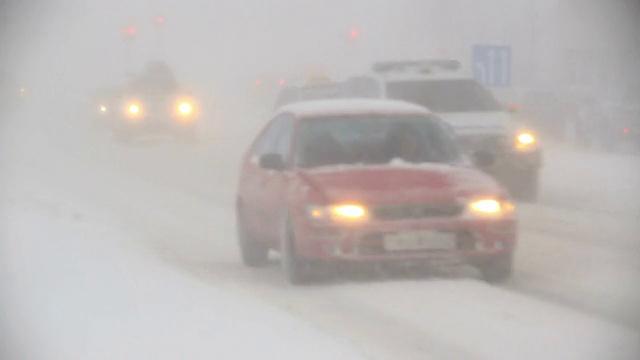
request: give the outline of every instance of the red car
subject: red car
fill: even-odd
[[[244,157],[237,197],[237,230],[243,263],[251,268],[267,264],[269,249],[280,251],[284,271],[289,281],[294,284],[307,281],[315,266],[340,262],[402,262],[417,263],[446,260],[459,260],[476,266],[488,282],[504,281],[510,276],[517,235],[515,209],[504,189],[482,172],[462,153],[445,124],[424,108],[404,102],[381,100],[324,100],[293,104],[282,108],[261,132]],[[474,160],[478,166],[489,166],[492,160],[490,154],[478,153]]]

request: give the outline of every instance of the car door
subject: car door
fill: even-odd
[[[268,153],[275,153],[281,156],[285,164],[284,171],[268,170],[262,170],[262,187],[261,202],[263,215],[266,221],[265,234],[267,240],[277,247],[280,239],[280,233],[285,215],[288,207],[288,188],[292,172],[290,167],[291,161],[291,146],[294,123],[294,118],[292,114],[284,113],[279,116],[276,120],[279,125],[269,145],[264,150]]]
[[[239,194],[242,201],[242,214],[245,225],[254,238],[259,241],[266,241],[268,237],[266,234],[269,226],[265,203],[266,199],[265,194],[265,176],[268,176],[268,170],[262,169],[259,165],[259,160],[260,156],[269,152],[274,146],[273,144],[279,128],[283,121],[276,117],[271,121],[256,140],[246,157],[243,166],[242,174],[239,185]]]

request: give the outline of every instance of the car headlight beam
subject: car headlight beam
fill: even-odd
[[[516,136],[515,140],[517,149],[527,149],[531,148],[536,144],[537,140],[534,134],[530,132],[526,131],[522,131],[524,132],[519,132]]]
[[[128,115],[136,117],[137,116],[139,116],[142,110],[142,108],[140,104],[136,103],[129,103],[126,108]]]
[[[337,221],[360,221],[368,219],[368,211],[364,206],[356,204],[340,204],[338,205],[323,206],[317,205],[309,205],[307,208],[307,216],[313,220],[328,221],[326,220]]]
[[[484,199],[480,199],[472,201],[468,204],[468,211],[471,215],[484,217],[485,216],[492,217],[505,216],[510,214],[515,211],[515,205],[508,201],[502,201],[495,199],[489,198]]]
[[[190,102],[184,101],[185,102],[180,102],[177,107],[178,113],[183,116],[188,116],[192,114],[193,112],[193,106]]]
[[[365,208],[359,205],[352,205],[342,205],[334,206],[330,209],[335,218],[352,219],[361,219],[366,216],[366,212]]]

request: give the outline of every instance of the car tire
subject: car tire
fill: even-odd
[[[299,256],[296,250],[295,243],[295,239],[292,225],[290,219],[287,217],[283,224],[283,228],[281,232],[281,262],[283,271],[288,282],[293,285],[301,285],[309,282],[309,278],[310,272],[305,262]]]
[[[508,280],[512,276],[513,268],[513,254],[511,253],[494,256],[487,259],[476,265],[481,274],[483,279],[488,283],[495,284],[502,283]]]
[[[237,216],[237,235],[240,249],[241,257],[243,265],[253,268],[262,267],[268,265],[268,255],[269,249],[266,245],[255,240],[247,230],[242,212],[239,209]]]

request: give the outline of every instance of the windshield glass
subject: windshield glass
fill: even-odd
[[[486,111],[499,111],[499,106],[490,92],[475,81],[470,79],[449,80],[410,81],[392,82],[386,83],[387,98],[406,101],[424,106],[436,113],[457,112]]]
[[[416,116],[359,116],[326,117],[306,120],[298,126],[298,139],[296,153],[296,165],[305,168],[349,164],[359,165],[366,164],[385,164],[395,160],[413,163],[452,163],[461,161],[461,155],[453,141],[442,127],[436,122],[426,117]]]

